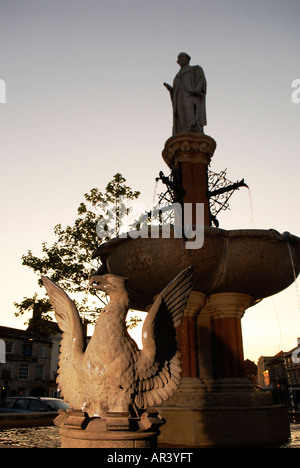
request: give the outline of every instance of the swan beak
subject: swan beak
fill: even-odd
[[[89,283],[94,289],[96,289],[104,291],[106,287],[105,283],[104,285],[103,277],[99,275],[94,275],[90,278]]]

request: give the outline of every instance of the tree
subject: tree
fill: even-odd
[[[59,223],[53,228],[57,240],[49,247],[45,241],[42,245],[42,257],[35,256],[30,249],[22,258],[22,264],[32,269],[38,276],[38,286],[43,287],[41,276],[46,275],[56,282],[66,291],[79,298],[76,304],[81,317],[94,321],[105,304],[104,296],[100,296],[96,289],[89,288],[89,277],[96,272],[100,265],[98,259],[92,260],[92,255],[102,242],[118,235],[126,212],[124,205],[124,199],[133,200],[139,197],[140,191],[133,191],[126,183],[126,179],[118,172],[107,185],[104,194],[97,188],[91,189],[89,193],[84,194],[84,200],[77,209],[77,217],[72,226],[63,227]],[[36,293],[32,298],[25,298],[19,303],[14,303],[17,309],[16,317],[30,311],[34,317],[28,320],[29,325],[34,323],[38,317],[46,321],[52,321],[51,313],[52,308],[48,298],[39,298]],[[106,236],[101,239],[96,235],[96,229],[99,222],[103,227]],[[90,312],[91,308],[95,309]]]

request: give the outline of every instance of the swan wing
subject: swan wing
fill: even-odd
[[[86,342],[86,338],[80,317],[74,303],[66,293],[65,291],[47,277],[43,275],[42,280],[47,291],[59,328],[63,331],[60,349],[59,365],[57,381],[61,394],[68,403],[75,409],[81,409],[84,403],[84,379],[80,368],[82,364]]]
[[[176,328],[180,325],[189,296],[192,289],[193,273],[192,268],[189,267],[176,276],[157,297],[144,322],[142,333],[143,347],[137,365],[137,390],[135,398],[135,402],[138,407],[143,408],[161,403],[169,397],[180,384],[181,376],[180,354],[178,348],[176,334]]]

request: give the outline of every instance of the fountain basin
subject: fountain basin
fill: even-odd
[[[184,239],[174,238],[173,229],[169,238],[156,238],[150,237],[150,229],[148,238],[131,238],[128,233],[126,238],[116,238],[101,245],[95,253],[93,257],[100,257],[102,263],[99,272],[103,274],[108,272],[129,278],[127,286],[131,302],[131,307],[137,310],[143,310],[153,302],[153,298],[184,268],[192,265],[194,269],[194,284],[193,289],[208,295],[225,292],[234,292],[248,294],[256,301],[275,294],[283,290],[293,283],[300,270],[300,238],[287,233],[281,234],[274,230],[226,230],[204,226],[204,245],[199,249],[186,249]],[[293,259],[292,265],[289,250],[289,246]]]

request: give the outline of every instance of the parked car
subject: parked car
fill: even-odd
[[[56,411],[56,412],[60,409],[68,409],[69,405],[62,400],[57,398],[43,397],[8,397],[1,401],[0,406],[0,413],[15,413],[38,412],[50,412]]]

